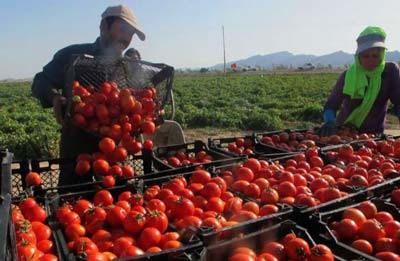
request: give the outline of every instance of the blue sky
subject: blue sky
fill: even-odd
[[[355,49],[355,37],[366,25],[380,25],[388,32],[387,44],[390,50],[400,49],[400,0],[375,1],[377,0],[338,0],[332,1],[310,0],[198,0],[131,0],[127,1],[83,0],[56,1],[52,0],[3,0],[0,9],[1,24],[0,28],[0,79],[31,77],[47,63],[58,49],[74,43],[93,42],[99,33],[100,15],[107,6],[123,3],[131,7],[138,17],[147,37],[146,41],[142,42],[135,37],[131,44],[141,52],[144,60],[167,63],[177,67],[195,67],[208,66],[222,62],[221,24],[225,26],[228,61],[247,57],[256,54],[263,54],[286,50],[295,53],[324,54],[340,50],[351,52]]]

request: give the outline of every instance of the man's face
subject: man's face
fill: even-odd
[[[117,53],[117,54],[121,55],[124,50],[129,46],[131,41],[134,34],[134,30],[128,23],[118,17],[108,28],[107,24],[102,24],[102,36],[103,42],[107,48],[110,48],[110,52],[112,51]]]
[[[365,70],[369,71],[373,71],[381,62],[383,49],[381,48],[372,48],[363,52],[359,55],[360,63]]]

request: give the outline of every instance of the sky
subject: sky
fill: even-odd
[[[177,68],[210,66],[223,62],[221,25],[225,27],[227,61],[242,59],[257,54],[266,54],[279,51],[289,51],[295,54],[310,54],[321,55],[341,50],[353,53],[356,47],[355,38],[367,25],[377,25],[383,27],[388,34],[387,43],[389,50],[400,50],[400,0],[338,0],[332,1],[310,0],[145,0],[70,0],[66,1],[44,0],[4,0],[0,5],[1,24],[0,29],[0,79],[33,77],[45,64],[49,62],[56,51],[71,44],[93,42],[99,34],[100,15],[108,5],[126,4],[133,10],[146,34],[146,39],[143,43],[135,36],[131,45],[139,50],[144,60],[170,64]]]

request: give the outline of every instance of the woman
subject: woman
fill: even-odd
[[[386,33],[380,27],[368,27],[358,36],[357,41],[358,47],[356,51],[354,63],[339,78],[332,92],[325,105],[324,112],[324,124],[321,128],[321,136],[328,136],[334,134],[336,130],[336,126],[348,125],[356,128],[363,133],[383,133],[384,129],[384,123],[389,99],[395,106],[396,115],[400,118],[400,72],[397,64],[389,62],[385,62],[386,48],[385,43]],[[337,117],[336,112],[340,110]]]

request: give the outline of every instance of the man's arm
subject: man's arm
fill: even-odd
[[[43,67],[43,71],[36,74],[31,87],[33,96],[37,98],[41,103],[44,108],[48,108],[53,106],[53,101],[54,97],[59,96],[61,91],[65,86],[64,74],[65,68],[68,62],[69,57],[66,47],[56,53],[53,58],[53,60]]]
[[[42,72],[36,74],[32,84],[32,92],[33,96],[37,98],[41,103],[44,108],[48,108],[53,107],[55,117],[57,121],[62,126],[64,117],[63,113],[63,109],[66,103],[66,99],[62,96],[60,91],[65,87],[65,81],[64,76],[65,68],[69,61],[69,57],[68,50],[65,48],[56,53],[51,61],[44,67]]]

